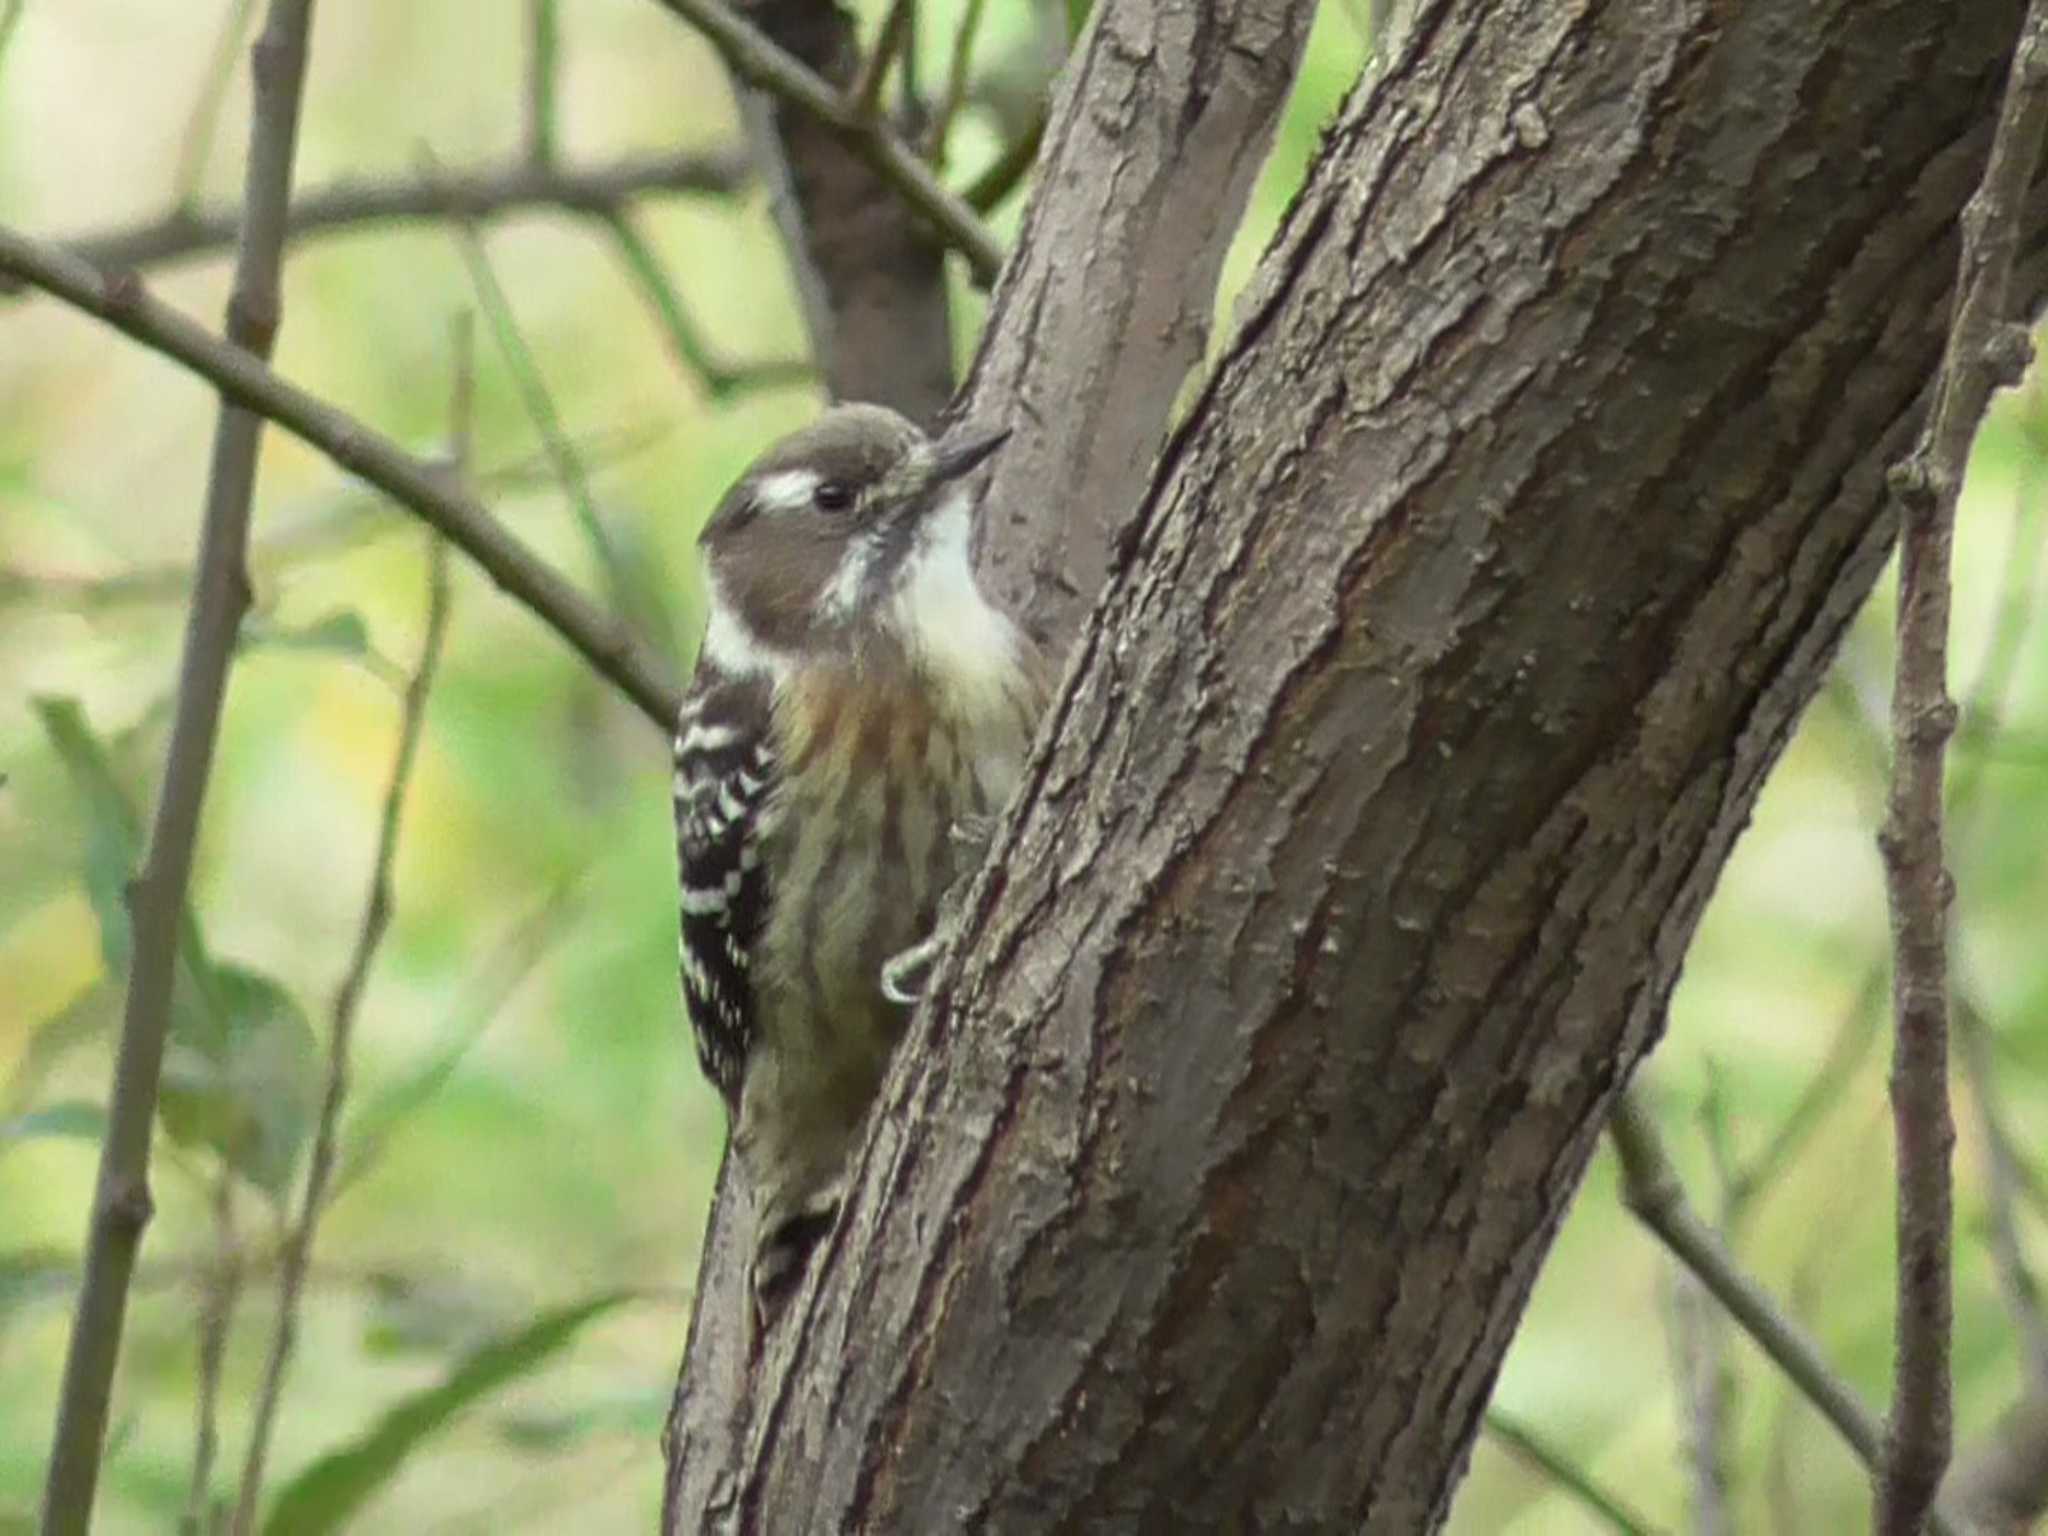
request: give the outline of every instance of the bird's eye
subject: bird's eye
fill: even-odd
[[[814,503],[820,510],[828,512],[844,512],[853,506],[855,498],[852,488],[843,482],[826,481],[820,484],[814,492]]]

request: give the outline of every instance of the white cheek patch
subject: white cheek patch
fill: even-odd
[[[732,677],[764,673],[779,680],[791,667],[791,657],[762,640],[728,602],[714,579],[709,582],[709,615],[701,652],[722,672]]]
[[[772,513],[796,511],[810,506],[821,481],[819,474],[813,470],[793,469],[774,472],[761,477],[752,488],[753,499],[763,512]]]

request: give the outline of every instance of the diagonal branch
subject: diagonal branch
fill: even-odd
[[[432,220],[456,217],[482,220],[525,211],[551,208],[599,216],[656,192],[724,197],[740,189],[747,176],[739,155],[721,152],[627,157],[601,165],[579,168],[516,162],[450,171],[427,185],[417,180],[340,179],[295,197],[285,217],[285,236],[291,240],[382,222]],[[95,267],[116,271],[199,257],[232,247],[239,236],[240,212],[230,204],[213,204],[173,211],[151,220],[61,238],[56,242]],[[0,276],[0,295],[22,292],[23,283]]]
[[[1817,1345],[1738,1264],[1704,1220],[1692,1208],[1649,1115],[1634,1092],[1623,1096],[1608,1125],[1621,1168],[1624,1204],[1705,1287],[1802,1394],[1836,1428],[1856,1456],[1875,1474],[1884,1459],[1883,1431],[1875,1415],[1825,1361]],[[1935,1531],[1955,1536],[1952,1526],[1938,1513],[1930,1518]]]
[[[630,633],[602,614],[572,585],[497,524],[480,500],[447,488],[433,467],[340,410],[283,378],[256,359],[223,344],[181,314],[151,298],[134,276],[109,277],[76,257],[0,226],[0,273],[15,276],[108,323],[137,341],[177,361],[241,405],[279,424],[429,523],[484,569],[497,584],[540,617],[637,705],[662,732],[672,729],[681,696],[656,660]]]
[[[129,891],[134,931],[127,995],[89,1232],[82,1287],[73,1323],[42,1510],[42,1536],[82,1536],[90,1526],[112,1384],[137,1250],[153,1209],[148,1182],[150,1145],[172,1001],[174,966],[200,814],[237,630],[249,599],[245,565],[249,515],[263,418],[224,396],[215,436],[201,534],[198,578],[186,628],[175,717],[146,862]],[[246,217],[226,319],[227,342],[208,344],[258,370],[273,345],[280,314],[279,280],[312,0],[274,0],[252,53],[255,101],[245,184]]]
[[[1994,387],[2017,380],[2032,350],[2025,328],[2011,323],[2008,289],[2021,212],[2048,125],[2048,2],[2033,0],[2022,27],[1983,181],[1963,211],[1961,259],[1952,318],[1929,420],[1912,456],[1891,477],[1902,526],[1896,674],[1892,701],[1893,779],[1881,838],[1893,931],[1895,1039],[1891,1091],[1898,1168],[1896,1345],[1892,1396],[1875,1529],[1883,1536],[1916,1536],[1933,1501],[1951,1453],[1952,1212],[1951,1157],[1955,1134],[1948,1087],[1948,915],[1954,887],[1944,865],[1942,787],[1946,749],[1957,715],[1946,689],[1951,545],[1956,500],[1969,448]]]
[[[929,164],[880,121],[862,116],[856,104],[718,0],[658,0],[661,5],[693,24],[716,47],[734,73],[751,85],[793,105],[840,133],[849,145],[967,259],[977,283],[991,285],[1002,263],[1002,248],[965,201],[941,182]]]

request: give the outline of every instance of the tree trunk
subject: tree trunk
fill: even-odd
[[[967,905],[965,933],[890,1072],[844,1215],[756,1369],[737,1362],[738,1309],[719,1309],[715,1245],[671,1427],[670,1531],[1431,1530],[1442,1521],[1505,1347],[1616,1091],[1655,1036],[1699,911],[1763,780],[1890,544],[1883,471],[1909,434],[1943,334],[1958,211],[1978,176],[2020,6],[2013,0],[1446,0],[1421,4],[1383,83],[1346,107],[1248,296],[1240,332],[1162,456],[1076,655],[1025,791]],[[1081,379],[1051,432],[1081,434],[1098,399]],[[1046,183],[1117,170],[1056,162]],[[990,350],[1026,317],[999,308]]]

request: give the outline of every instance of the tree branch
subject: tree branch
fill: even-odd
[[[2023,23],[1982,184],[1963,212],[1961,257],[1951,325],[1927,426],[1913,454],[1892,476],[1901,528],[1896,677],[1892,705],[1893,775],[1886,824],[1880,836],[1892,919],[1895,1033],[1891,1088],[1898,1165],[1896,1350],[1891,1403],[1875,1527],[1880,1536],[1915,1536],[1934,1500],[1952,1450],[1951,1373],[1953,1215],[1950,1164],[1954,1139],[1948,1080],[1948,915],[1954,887],[1944,866],[1942,789],[1945,754],[1957,714],[1946,690],[1951,544],[1955,504],[1969,449],[1994,387],[2017,381],[2032,350],[2026,328],[2011,323],[2008,289],[2021,215],[2048,127],[2048,3],[2034,0]]]
[[[452,171],[427,184],[416,178],[390,181],[345,179],[306,191],[294,200],[286,216],[286,235],[291,240],[381,222],[465,218],[480,220],[536,209],[554,209],[600,217],[654,192],[725,196],[737,191],[745,181],[743,162],[736,154],[691,154],[633,157],[586,168],[540,166],[524,161]],[[150,221],[62,238],[54,242],[98,269],[118,271],[204,256],[234,246],[240,229],[240,211],[226,204],[172,211]],[[21,279],[0,277],[0,295],[23,292]]]
[[[683,372],[698,383],[713,400],[727,399],[741,390],[812,384],[818,371],[809,360],[799,357],[734,363],[715,356],[699,334],[663,268],[659,255],[635,222],[631,211],[622,206],[601,217],[608,233],[634,285],[659,322],[672,358]]]
[[[789,103],[839,133],[851,149],[889,183],[953,247],[964,255],[977,282],[992,284],[1003,261],[1001,247],[964,200],[943,185],[932,168],[884,124],[861,116],[855,104],[820,76],[718,0],[658,0],[702,32],[742,80]]]
[[[983,345],[963,392],[963,414],[1017,429],[991,470],[978,559],[982,579],[1003,603],[1064,650],[1109,569],[1112,549],[1150,479],[1174,401],[1207,348],[1218,275],[1266,155],[1304,44],[1312,9],[1286,0],[1215,0],[1190,8],[1103,0],[1063,76],[1044,129],[1039,175],[1010,267],[991,302]]]
[[[1633,1092],[1622,1095],[1608,1128],[1621,1168],[1624,1203],[1727,1311],[1809,1402],[1834,1426],[1860,1461],[1876,1475],[1884,1460],[1884,1433],[1875,1415],[1825,1361],[1815,1343],[1734,1260],[1708,1225],[1693,1211],[1646,1109]],[[1959,1536],[1939,1514],[1933,1517],[1934,1528],[1946,1536]]]
[[[198,826],[237,629],[248,600],[245,553],[262,418],[223,398],[215,436],[201,532],[198,577],[186,627],[175,716],[146,861],[128,895],[134,930],[128,987],[79,1297],[66,1362],[41,1519],[43,1536],[84,1536],[91,1522],[113,1379],[137,1250],[153,1209],[148,1181],[151,1140],[171,1007],[175,960]],[[270,352],[280,319],[279,278],[312,0],[274,0],[251,55],[255,97],[245,184],[246,220],[227,309],[225,344],[207,342],[255,369]]]
[[[657,662],[629,633],[597,611],[584,596],[497,524],[479,500],[446,488],[435,469],[358,421],[274,373],[259,361],[222,344],[182,315],[152,299],[132,275],[111,278],[75,257],[0,226],[0,270],[84,310],[210,382],[229,398],[279,424],[434,527],[485,570],[495,582],[552,627],[602,675],[610,680],[665,734],[673,730],[681,695]]]
[[[831,398],[885,403],[920,423],[935,425],[954,393],[955,365],[945,245],[839,128],[819,120],[780,98],[742,86],[739,96],[758,173],[772,190],[770,210],[784,249],[820,380]],[[878,98],[863,110],[863,69],[884,62],[884,49],[894,49],[889,24],[864,66],[855,19],[837,0],[748,0],[746,15],[770,41],[866,113],[865,121],[886,129]],[[906,32],[909,11],[898,10],[893,33]]]

